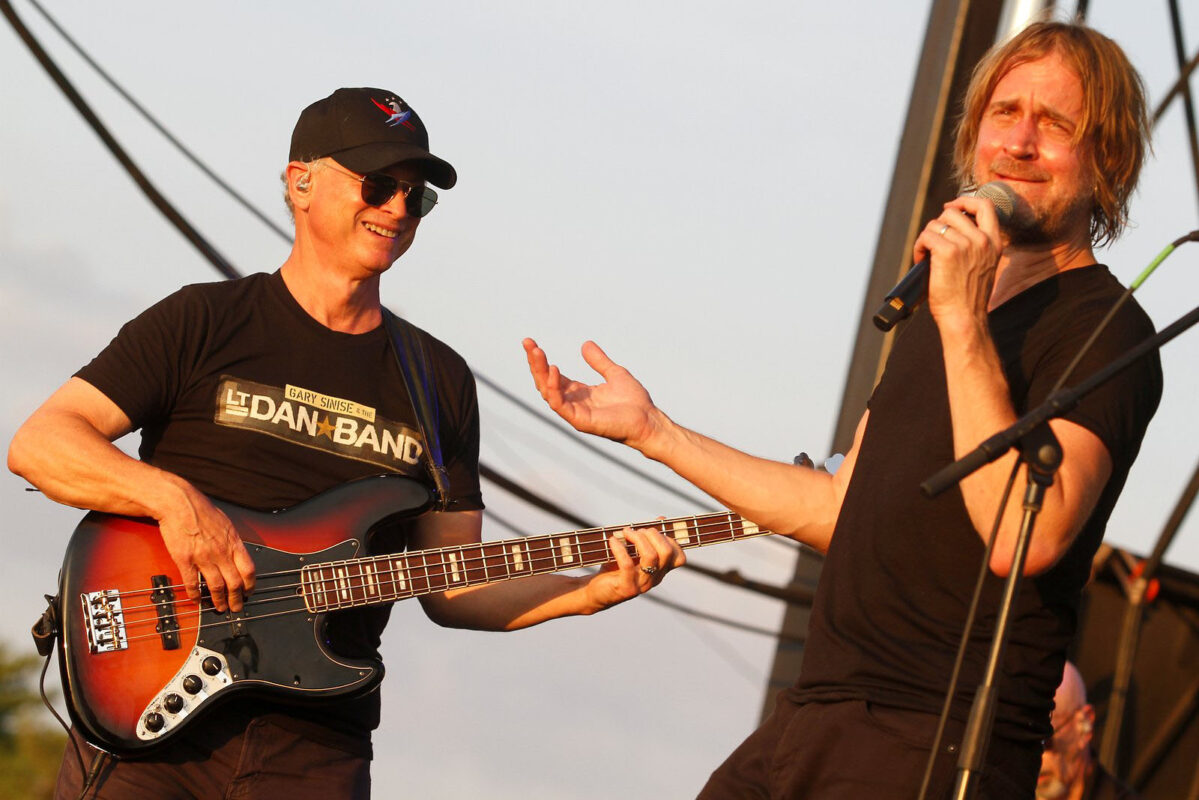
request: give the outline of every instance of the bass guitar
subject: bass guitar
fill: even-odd
[[[349,482],[282,512],[257,512],[219,501],[215,503],[232,521],[255,563],[257,584],[241,612],[217,612],[205,593],[199,602],[190,601],[153,520],[92,512],[81,521],[70,539],[60,579],[61,616],[60,665],[71,717],[88,740],[107,751],[131,757],[166,742],[217,703],[245,691],[289,701],[359,696],[373,689],[384,676],[379,660],[345,658],[328,647],[324,627],[329,612],[390,602],[455,589],[611,562],[608,540],[621,526],[378,555],[367,553],[370,537],[381,525],[417,516],[431,506],[431,495],[421,484],[398,475],[382,475]],[[769,533],[730,511],[651,522],[633,526],[656,528],[685,548],[711,545]]]

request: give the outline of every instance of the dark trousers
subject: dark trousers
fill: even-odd
[[[318,741],[276,724],[268,718],[259,718],[232,732],[211,726],[197,730],[196,734],[155,751],[152,758],[116,761],[107,757],[85,797],[91,800],[368,800],[370,796],[370,757],[361,752],[355,753]],[[79,745],[85,765],[83,773],[74,749],[69,742],[60,769],[55,800],[78,800],[85,776],[100,754],[72,730],[72,737]]]
[[[781,696],[773,714],[714,771],[699,796],[700,800],[913,800],[919,795],[937,722],[937,716],[878,706],[862,701],[796,704]],[[1023,744],[992,738],[978,796],[982,800],[1028,800],[1034,796],[1042,751],[1036,743]],[[953,792],[962,725],[951,723],[939,748],[927,799],[944,800]]]

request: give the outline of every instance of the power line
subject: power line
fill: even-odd
[[[23,41],[46,71],[150,201],[205,257],[220,273],[229,278],[240,276],[237,270],[207,242],[157,189],[149,180],[110,133],[20,19],[8,0],[0,0],[0,9]]]
[[[526,535],[522,528],[511,522],[503,516],[499,515],[490,509],[484,509],[482,513],[485,519],[494,524],[506,530],[510,533],[518,537]]]
[[[240,272],[213,248],[165,198],[141,171],[111,134],[17,15],[9,0],[0,0],[0,8],[39,62],[146,195],[167,219],[178,228],[225,278],[240,278]],[[567,510],[538,495],[515,481],[480,463],[480,474],[531,504],[583,528],[595,527]],[[99,68],[96,62],[64,34],[64,38],[126,98],[132,101],[130,96]],[[549,425],[553,423],[492,382],[476,374],[490,387],[522,406]],[[187,152],[187,147],[167,133],[171,141],[210,176],[216,174]],[[708,571],[710,577],[757,592],[750,582],[726,579],[714,571]],[[159,130],[166,133],[165,129],[140,103],[133,106]],[[594,450],[600,455],[627,468],[632,469],[599,450]],[[676,491],[647,475],[641,476],[671,491]],[[777,598],[786,589],[772,589],[768,594]],[[237,196],[223,181],[217,181],[223,188]],[[48,13],[34,2],[40,12],[50,20]],[[52,21],[56,30],[62,32],[61,26]],[[795,602],[806,602],[798,597]]]
[[[566,436],[575,444],[663,490],[698,506],[703,511],[718,511],[723,509],[695,498],[655,477],[624,462],[583,438],[576,436],[569,430],[543,414],[538,409],[497,384],[478,372],[473,371],[477,380],[517,406],[535,419],[558,433]],[[799,548],[800,544],[791,539],[776,536],[763,539],[791,550]]]
[[[29,0],[32,5],[86,63],[94,69],[108,85],[130,104],[148,123],[158,131],[186,158],[243,207],[287,241],[293,241],[293,237],[274,224],[265,214],[239,193],[175,136],[143,105],[120,84],[35,0]],[[108,133],[91,110],[36,42],[30,34],[26,40],[31,48],[35,47],[44,66],[62,79],[59,85],[101,137],[131,173],[136,181],[170,220],[177,225],[225,277],[238,277],[238,271],[209,245],[157,191],[127,157],[123,157],[124,151]],[[573,443],[670,494],[690,502],[707,511],[719,510],[716,506],[701,500],[623,461],[559,425],[530,404],[505,389],[482,373],[475,371],[475,377],[481,383],[559,434],[567,436]],[[790,539],[772,537],[767,540],[793,551],[799,545]],[[15,11],[9,19],[16,20]],[[155,198],[161,199],[165,209]]]
[[[36,9],[47,22],[102,79],[127,102],[150,124],[187,159],[228,194],[246,210],[286,241],[290,243],[293,237],[269,218],[190,151],[145,108],[103,69],[36,0],[29,0],[30,4]]]
[[[233,199],[287,242],[293,242],[293,237],[268,218],[264,213],[223,179],[174,135],[142,104],[119,83],[79,44],[37,0],[28,0],[47,22],[89,66],[187,159]],[[474,375],[478,381],[536,419],[595,455],[671,494],[694,504],[702,510],[717,511],[717,507],[677,488],[646,472],[626,463],[588,441],[576,436],[556,423],[530,404],[513,394],[476,370]],[[59,83],[64,90],[84,115],[105,141],[123,153],[98,120],[69,84]],[[221,264],[213,263],[227,277],[237,277],[236,270],[221,257]],[[58,74],[57,67],[47,57],[42,64]],[[141,172],[137,170],[135,177],[141,187]],[[146,182],[144,190],[157,192]],[[774,540],[781,544],[788,545],[789,540]],[[168,218],[175,222],[175,218],[168,214]],[[37,51],[44,54],[39,45]]]
[[[778,587],[746,579],[736,571],[722,572],[698,565],[686,564],[682,569],[691,569],[717,581],[802,606],[810,606],[813,598],[813,592],[798,586]],[[531,505],[556,516],[581,529],[592,529],[600,527],[591,522],[535,493],[509,478],[498,473],[480,461],[480,475],[500,487]]]
[[[803,639],[792,636],[782,631],[777,631],[754,626],[724,617],[697,610],[691,607],[667,600],[655,592],[639,596],[642,600],[658,604],[677,612],[743,632],[766,636],[782,641],[803,644]],[[484,515],[492,522],[520,536],[525,534],[517,525],[489,510],[484,510]],[[684,568],[694,569],[700,573],[724,582],[732,582],[746,588],[740,581],[745,581],[735,573],[737,581],[727,581],[724,574],[702,567],[698,568],[688,563]],[[777,591],[776,587],[768,587],[764,584],[758,584],[772,591]],[[582,526],[589,528],[596,526]]]
[[[540,412],[539,410],[481,374],[476,373],[476,378],[484,385],[521,409],[538,421],[560,434],[568,436],[571,441],[592,453],[633,474],[667,492],[695,504],[701,509],[707,511],[721,510],[710,503],[700,500],[641,470],[626,463],[590,442],[577,436]]]

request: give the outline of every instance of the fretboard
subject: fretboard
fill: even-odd
[[[321,612],[384,603],[443,591],[602,564],[614,560],[607,542],[626,525],[540,536],[518,538],[321,563],[302,568],[302,592],[308,611]],[[636,524],[635,528],[656,528],[685,549],[723,543],[772,533],[729,511]],[[625,546],[635,558],[635,548],[628,542]]]

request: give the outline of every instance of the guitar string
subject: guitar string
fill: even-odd
[[[264,574],[259,578],[285,576],[291,574],[303,575],[305,571],[336,569],[343,566],[358,567],[369,564],[376,565],[384,563],[387,568],[373,572],[377,576],[387,576],[382,580],[396,582],[395,576],[398,572],[400,581],[404,581],[404,573],[425,572],[409,580],[443,578],[454,573],[454,565],[461,572],[483,569],[485,574],[484,581],[489,580],[489,561],[504,559],[495,569],[509,570],[510,549],[489,553],[483,548],[499,546],[508,547],[513,543],[525,542],[527,539],[511,539],[481,544],[453,546],[405,553],[387,554],[320,563],[299,568]],[[524,548],[520,555],[532,562],[553,558],[556,567],[544,571],[553,572],[613,561],[608,556],[607,540],[575,542],[577,550],[582,559],[579,564],[565,567],[559,566],[556,553],[562,548],[559,542],[545,541],[543,537],[528,537],[538,541],[537,545]],[[760,528],[754,533],[732,533],[716,542],[687,542],[684,546],[688,548],[714,544],[771,533]],[[713,528],[732,530],[728,523],[705,522],[692,526],[697,538],[711,535]],[[123,599],[165,590],[183,590],[180,584],[121,592],[118,596]],[[480,550],[479,555],[448,562],[444,557],[430,565],[429,559],[455,552],[462,553],[468,550]],[[122,608],[125,613],[158,608],[153,604]],[[271,587],[274,591],[299,589],[302,583]],[[318,583],[337,583],[337,576],[321,576]],[[621,528],[611,528],[577,532],[574,536],[610,530],[617,531]],[[344,580],[366,580],[360,571],[358,575],[345,575]],[[627,543],[630,554],[636,556],[633,544]],[[549,538],[560,539],[572,534],[560,534]],[[395,561],[405,561],[404,565],[396,567]],[[415,563],[417,555],[422,563]],[[598,560],[592,560],[597,554]]]
[[[295,612],[306,611],[320,613],[396,601],[452,589],[461,578],[456,578],[453,566],[443,563],[409,565],[374,571],[374,581],[365,572],[349,573],[340,578],[321,575],[307,582],[308,592],[302,591],[302,584],[283,584],[264,587],[245,603],[251,610],[270,604],[306,597],[312,602]],[[502,576],[494,577],[487,571],[482,580],[474,580],[464,567],[457,574],[466,573],[462,588],[483,583],[499,582],[532,575],[565,571],[558,563],[539,567],[532,558],[528,571],[520,570],[513,573],[505,563],[494,568],[505,572]],[[158,625],[160,619],[156,605],[142,605],[122,608],[124,628],[127,632],[151,624]],[[578,549],[581,559],[576,568],[612,562],[606,541],[592,543],[591,547]],[[201,609],[189,608],[179,614],[194,613],[198,610],[212,610],[210,599],[200,601]],[[126,642],[162,635],[156,626],[154,634],[126,636]],[[708,546],[732,540],[723,538],[717,541],[696,544],[691,547]],[[760,530],[756,533],[742,534],[740,539],[767,533]],[[213,625],[230,624],[236,620],[228,618]],[[184,600],[181,605],[194,606],[196,601]],[[393,564],[398,558],[384,556]],[[283,576],[294,571],[274,573]]]
[[[612,526],[544,536],[524,537],[406,552],[363,556],[357,558],[336,560],[270,573],[263,573],[259,578],[277,577],[292,574],[301,574],[306,570],[405,559],[411,561],[417,558],[427,562],[429,558],[441,557],[441,563],[445,563],[444,555],[477,550],[480,554],[455,560],[461,570],[479,569],[479,561],[486,567],[488,559],[507,558],[512,554],[512,547],[525,543],[520,556],[530,559],[557,558],[554,554],[562,550],[561,539],[570,537],[579,552],[588,547],[598,548],[599,552],[607,552],[608,536],[629,526]],[[651,523],[638,524],[632,527],[657,527],[661,533],[677,541],[672,523],[691,519],[695,523],[687,528],[687,540],[694,534],[696,539],[729,529],[729,535],[715,544],[772,532],[759,528],[756,533],[733,533],[731,521],[736,515],[727,513],[658,521]],[[179,583],[165,586],[123,591],[118,596],[123,599],[140,595],[152,595],[155,591],[170,590],[183,591],[185,587]],[[700,542],[693,544],[687,541],[683,548],[703,546]],[[635,556],[635,546],[631,543],[627,543],[630,554]],[[606,534],[602,540],[594,541],[593,536],[598,533]],[[421,564],[408,568],[422,569],[429,565]],[[501,553],[486,552],[501,547]],[[722,517],[725,521],[717,521],[712,517]]]
[[[512,539],[473,545],[461,545],[413,552],[367,556],[357,559],[326,562],[299,568],[263,574],[260,578],[276,577],[337,568],[348,564],[351,568],[384,563],[386,568],[373,572],[383,582],[399,583],[424,581],[431,587],[435,579],[444,579],[447,585],[422,592],[441,591],[452,587],[447,577],[453,574],[456,563],[459,572],[467,573],[484,569],[484,583],[491,580],[489,562],[504,559],[493,569],[509,571],[511,551],[506,549],[498,553],[488,552],[482,548],[528,541],[524,539]],[[590,539],[574,542],[581,562],[565,567],[559,565],[556,553],[560,550],[560,543],[544,541],[544,537],[528,537],[539,544],[524,549],[520,555],[529,558],[531,575],[553,572],[611,562],[606,538],[598,540]],[[771,533],[760,528],[754,533],[733,533],[731,524],[696,520],[697,524],[689,528],[688,539],[693,529],[697,542],[686,541],[685,548],[706,546]],[[430,564],[428,559],[451,552],[463,552],[469,549],[479,549],[480,555],[449,562],[444,558]],[[178,585],[121,592],[118,596],[124,599],[170,589],[182,589]],[[366,587],[368,580],[360,570],[356,575],[347,574],[343,579],[352,583],[351,589]],[[128,614],[148,610],[157,610],[158,605],[152,604],[123,607],[121,611]],[[295,583],[268,587],[273,592],[298,590],[303,583]],[[703,542],[702,537],[711,537],[713,530],[730,532],[728,536],[712,542]],[[325,575],[317,578],[316,584],[336,584],[338,578]],[[555,565],[548,569],[536,567],[536,561],[552,559]],[[617,532],[620,528],[579,531],[577,537],[609,530]],[[414,596],[405,589],[396,599]],[[627,543],[631,556],[635,555],[633,544]],[[559,539],[570,534],[560,534],[550,538]],[[326,589],[327,593],[336,594],[336,588]],[[416,563],[414,556],[420,556],[421,563]],[[190,603],[195,601],[182,600],[175,602]],[[396,561],[403,561],[403,565],[395,566]]]
[[[454,588],[449,577],[454,573],[445,563],[430,565],[423,565],[414,569],[425,571],[423,575],[412,576],[413,567],[408,568],[410,589],[404,589],[392,595],[383,594],[377,599],[370,598],[366,579],[361,575],[346,577],[346,586],[326,589],[324,593],[331,596],[348,595],[350,600],[335,600],[332,604],[322,603],[318,607],[310,609],[306,604],[299,608],[285,610],[240,620],[228,619],[199,625],[195,631],[242,622],[249,623],[287,614],[300,613],[319,613],[380,604],[443,591]],[[280,597],[258,597],[245,605],[258,607],[271,603],[303,599],[304,595],[295,591],[301,584],[284,585],[265,587],[264,591],[275,594],[285,590],[287,595]],[[534,575],[563,571],[562,567],[537,568],[533,566],[528,571],[510,572],[501,577],[485,578],[485,582],[501,582]],[[759,529],[752,533],[737,535],[711,542],[688,543],[687,547],[699,547],[763,535],[769,535],[769,531]],[[590,550],[584,554],[584,547],[579,547],[580,555],[590,558],[600,554],[609,555],[606,540],[590,543]],[[145,616],[141,619],[125,621],[126,630],[140,625],[157,624],[158,618],[156,612],[153,617]],[[126,643],[161,637],[161,632],[125,636]],[[136,606],[121,610],[129,615],[148,610],[157,610],[155,606]],[[582,561],[577,567],[611,562],[613,558],[600,556],[597,561]],[[201,607],[181,611],[180,615],[198,613],[205,610],[203,605],[212,601],[199,600]],[[277,576],[302,571],[302,569],[282,571],[272,574]],[[145,593],[146,589],[135,592],[122,593],[122,597]],[[456,548],[440,548],[422,553],[442,552]],[[375,574],[394,574],[395,570],[385,570]],[[195,605],[196,601],[184,600],[183,605]],[[335,582],[330,578],[323,578],[320,583]],[[394,588],[396,582],[390,577],[383,581],[391,580]],[[361,561],[369,561],[376,557],[368,557]],[[396,554],[396,558],[403,558],[403,554]],[[467,582],[464,586],[475,585]],[[330,566],[323,563],[322,568]]]
[[[403,600],[447,590],[452,586],[434,586],[435,578],[445,579],[449,572],[439,575],[432,574],[427,578],[428,586],[424,587],[413,586],[411,590],[376,602],[366,598],[330,608],[310,609],[303,602],[303,596],[290,591],[284,597],[259,598],[245,605],[259,607],[273,602],[294,601],[301,603],[300,607],[263,614],[241,620],[229,619],[199,624],[194,630],[198,633],[205,630],[227,626],[240,622],[247,624],[280,616],[301,613],[324,613],[330,611],[343,610]],[[498,583],[550,572],[557,570],[517,572],[492,581]],[[161,638],[161,633],[156,631],[152,633],[129,635],[124,638],[127,643]],[[157,616],[151,617],[146,615],[139,619],[126,621],[125,625],[127,629],[140,625],[157,624]],[[189,609],[181,614],[194,614],[213,610],[210,600],[201,600],[199,605],[207,607]],[[196,601],[187,600],[186,605],[196,605]],[[354,586],[349,591],[365,588],[362,586]],[[148,607],[143,606],[136,610],[145,611]]]
[[[237,622],[251,623],[276,617],[300,613],[319,613],[363,607],[407,599],[448,590],[453,586],[432,586],[430,580],[430,586],[418,589],[390,598],[374,601],[366,598],[324,609],[310,609],[306,606],[269,613],[242,620],[225,620],[200,624],[194,629],[196,633],[206,630],[231,625]],[[496,583],[514,580],[539,574],[546,574],[562,570],[552,568],[547,570],[523,572],[508,575],[490,581]],[[153,639],[161,637],[159,632],[129,636],[125,638],[126,643]],[[257,602],[256,605],[285,600],[301,600],[301,595],[290,594],[286,597]],[[750,538],[763,535],[770,535],[768,531],[760,530],[737,538]],[[148,618],[126,623],[127,628],[138,622],[148,624],[157,620]],[[707,543],[711,545],[734,540],[726,539],[717,542]],[[444,578],[450,573],[446,572],[434,577]],[[196,609],[186,613],[196,613],[202,609]],[[706,546],[697,543],[694,547]],[[363,589],[362,584],[354,588]]]
[[[411,589],[401,589],[383,603],[455,588],[450,578],[455,571],[443,561],[430,564],[409,564],[405,566],[373,570],[376,584],[410,585]],[[345,586],[338,586],[339,578],[324,576],[306,581],[309,596],[317,594],[314,584],[335,584],[332,588],[323,588],[323,594],[336,595],[360,590],[368,592],[370,581],[365,573],[346,574],[340,581]],[[303,579],[298,583],[287,583],[258,587],[246,603],[246,607],[304,597],[296,591],[306,585]],[[389,555],[369,556],[353,562],[326,562],[295,570],[288,570],[264,574],[260,578],[287,576],[309,570],[327,570],[341,564],[355,563],[359,565],[375,561],[392,562],[407,558],[403,553]],[[588,547],[579,547],[581,558],[578,564],[569,568],[582,567],[613,561],[604,541]],[[486,582],[561,571],[568,568],[529,566],[528,570],[507,571],[504,577],[487,577]],[[151,603],[133,606],[122,606],[121,612],[126,615],[157,610],[157,606]],[[142,589],[120,593],[121,598],[147,594],[153,590]],[[174,601],[177,605],[195,605],[197,601],[186,599]],[[284,597],[263,597],[263,593],[276,594],[285,593]],[[139,621],[154,622],[158,617],[148,618]],[[211,603],[207,598],[198,602]],[[159,587],[155,591],[173,587]],[[510,554],[506,552],[500,555],[506,557]],[[530,564],[537,559],[529,558]],[[182,613],[194,613],[190,610]]]

